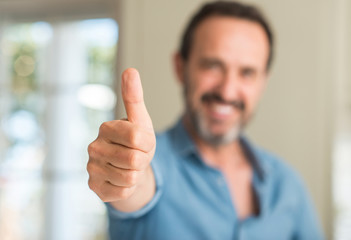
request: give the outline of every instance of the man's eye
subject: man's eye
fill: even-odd
[[[250,78],[254,77],[255,73],[256,72],[252,69],[243,69],[241,73],[242,76],[246,78]]]

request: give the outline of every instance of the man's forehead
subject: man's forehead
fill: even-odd
[[[204,20],[199,24],[195,30],[194,35],[194,40],[205,40],[204,37],[207,39],[218,39],[219,34],[229,37],[240,36],[250,36],[256,38],[266,39],[268,44],[268,39],[265,33],[263,27],[259,23],[245,19],[238,18],[234,17],[220,16],[213,16]]]
[[[251,62],[252,62],[254,58],[259,58],[254,61],[264,61],[265,64],[269,54],[269,42],[264,30],[258,23],[248,20],[231,17],[224,17],[214,16],[216,17],[211,17],[203,21],[197,28],[194,35],[192,51],[199,57],[203,56],[212,57],[216,56],[220,58],[220,55],[233,58],[237,57],[246,62],[245,58]],[[229,53],[234,53],[231,55],[227,54]]]

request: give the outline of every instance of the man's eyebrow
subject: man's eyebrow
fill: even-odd
[[[256,67],[252,65],[245,65],[243,66],[239,69],[244,70],[249,70],[255,72],[257,72],[257,67]]]
[[[200,63],[203,64],[214,64],[223,65],[223,62],[217,58],[209,57],[201,57],[200,59]]]

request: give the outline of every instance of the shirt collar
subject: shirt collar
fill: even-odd
[[[186,130],[184,125],[182,121],[182,119],[179,119],[177,123],[173,128],[171,131],[171,139],[173,146],[177,152],[181,155],[185,155],[192,154],[192,153],[197,154],[198,152],[196,147],[195,144]]]
[[[243,135],[241,135],[240,138],[240,143],[243,148],[244,152],[247,157],[247,158],[254,170],[258,177],[260,181],[264,181],[266,175],[268,170],[263,161],[262,157],[258,152],[255,146]]]
[[[179,119],[177,123],[171,131],[171,140],[174,148],[179,154],[184,156],[190,154],[195,154],[201,159],[200,155],[194,142],[191,138],[184,125],[182,119]],[[240,142],[249,161],[260,181],[264,181],[266,175],[268,171],[268,167],[264,162],[261,155],[256,147],[252,144],[250,142],[244,135],[239,135]]]

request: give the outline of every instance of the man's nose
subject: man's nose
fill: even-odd
[[[220,94],[223,99],[223,100],[228,101],[236,100],[240,98],[242,93],[242,88],[239,75],[235,71],[231,70],[226,70],[228,71],[224,71],[223,75],[220,81],[216,90]]]

